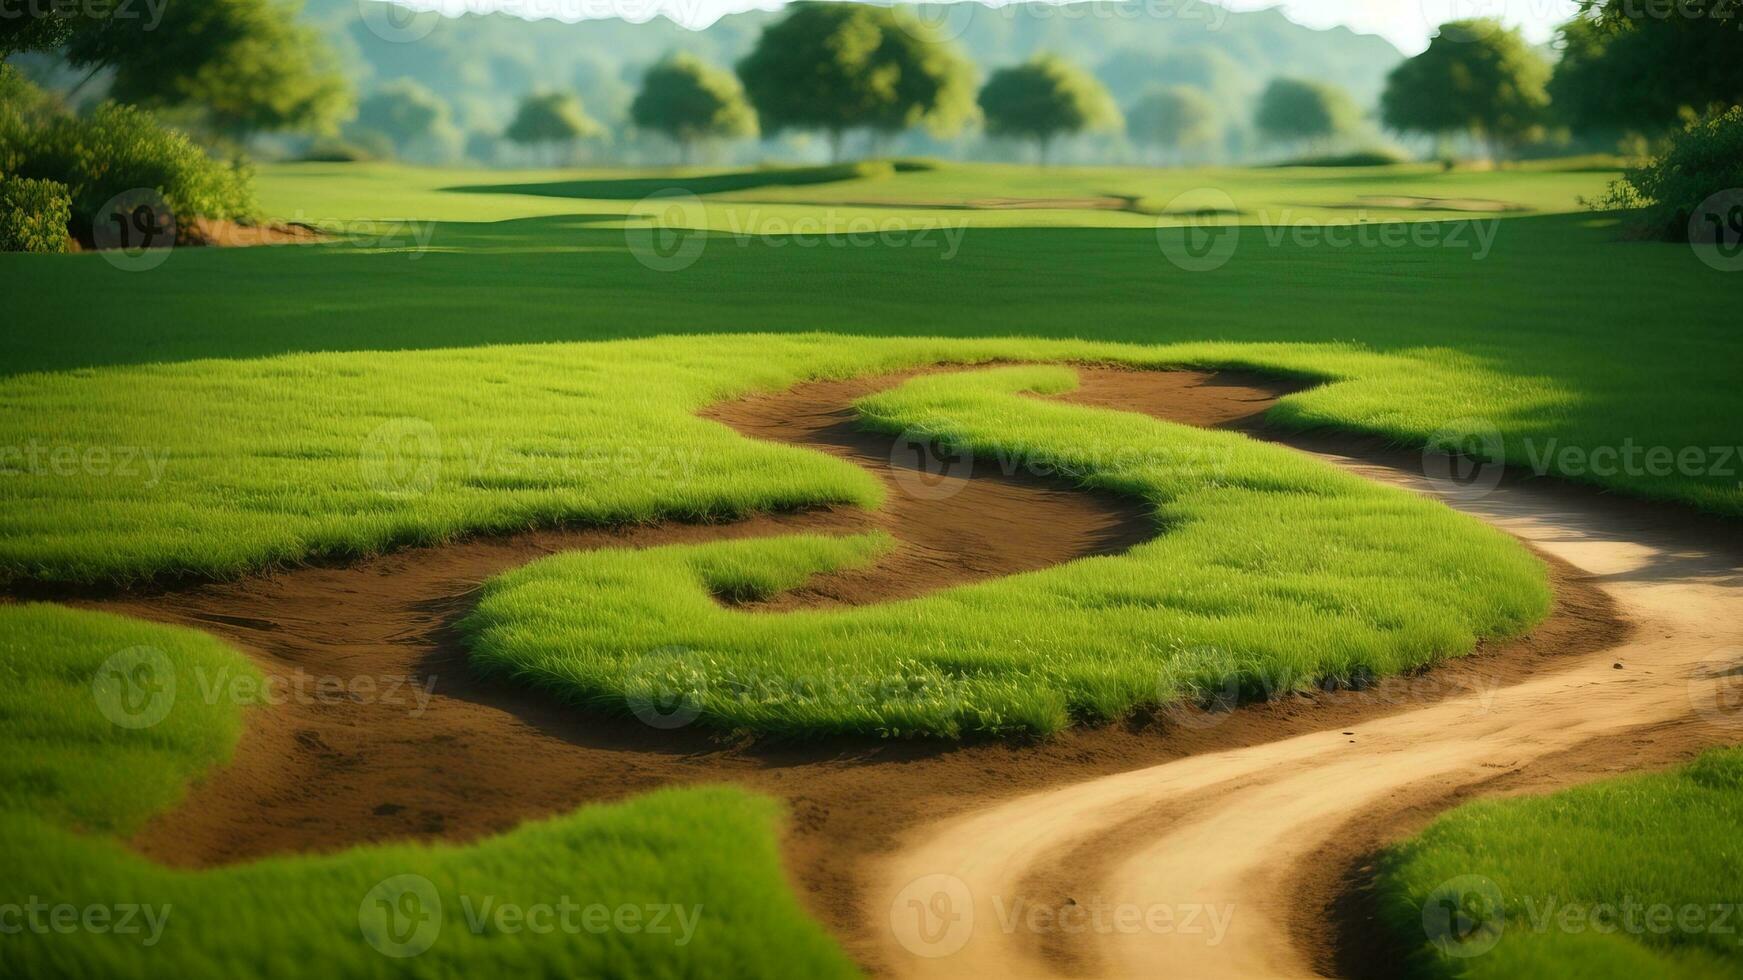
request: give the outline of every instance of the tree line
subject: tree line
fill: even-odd
[[[819,134],[835,159],[844,155],[850,134],[860,134],[873,154],[896,135],[918,128],[947,139],[979,121],[988,135],[1029,142],[1044,162],[1060,139],[1087,132],[1125,132],[1135,144],[1175,161],[1188,161],[1216,143],[1228,121],[1207,93],[1189,84],[1156,85],[1122,108],[1095,75],[1061,58],[1044,55],[996,69],[977,87],[977,70],[955,45],[897,7],[801,2],[765,30],[748,55],[730,70],[684,53],[670,55],[644,73],[628,114],[635,128],[668,137],[686,163],[702,143],[799,132]],[[1713,108],[1743,102],[1743,0],[1678,0],[1673,16],[1629,0],[1585,0],[1583,12],[1562,29],[1557,63],[1493,20],[1464,20],[1443,25],[1427,49],[1393,70],[1376,113],[1363,112],[1337,87],[1302,79],[1274,79],[1259,98],[1252,121],[1272,143],[1318,148],[1372,119],[1397,132],[1476,139],[1499,157],[1555,128],[1597,138],[1654,140]],[[240,145],[256,134],[278,131],[339,132],[382,135],[400,146],[420,139],[454,144],[462,140],[443,100],[410,81],[389,83],[356,104],[324,43],[280,0],[169,0],[159,24],[52,4],[32,4],[33,15],[0,18],[0,55],[29,50],[56,52],[87,79],[104,72],[112,98],[166,112],[191,127]],[[576,141],[606,133],[574,93],[543,92],[526,95],[500,136],[553,155]]]

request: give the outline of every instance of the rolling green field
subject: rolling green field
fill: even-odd
[[[749,441],[694,414],[714,401],[799,383],[939,363],[1102,361],[1145,367],[1237,367],[1321,382],[1272,410],[1274,425],[1376,434],[1406,446],[1498,444],[1511,466],[1739,516],[1743,485],[1716,450],[1736,444],[1736,284],[1680,246],[1620,240],[1618,217],[1579,210],[1612,176],[1580,165],[1444,174],[1433,168],[1207,171],[868,168],[840,181],[799,173],[456,172],[389,166],[282,165],[262,171],[260,197],[274,215],[328,228],[331,244],[240,250],[179,249],[152,272],[126,273],[96,255],[0,255],[10,321],[0,336],[0,584],[49,588],[237,575],[285,564],[540,525],[708,519],[825,503],[876,507],[882,491],[866,473],[818,454]],[[763,595],[876,554],[883,540],[807,538],[553,557],[493,582],[469,625],[478,660],[597,709],[623,711],[648,689],[689,693],[704,723],[782,733],[1044,733],[1237,683],[1245,692],[1409,668],[1530,627],[1548,603],[1542,568],[1513,542],[1449,511],[1245,439],[1012,396],[1070,386],[1064,369],[1027,367],[918,382],[860,405],[866,420],[1052,462],[1153,504],[1164,533],[1135,551],[875,609],[752,617],[715,606],[711,592]],[[246,706],[179,697],[166,723],[118,730],[89,695],[108,656],[140,645],[164,651],[178,670],[246,664],[199,635],[38,606],[0,606],[0,730],[31,749],[0,761],[1,861],[8,896],[174,904],[161,947],[141,958],[135,937],[34,935],[0,944],[0,973],[229,975],[327,967],[341,974],[636,971],[682,975],[667,938],[614,932],[561,944],[504,943],[464,927],[462,895],[544,904],[580,888],[631,905],[703,903],[692,973],[852,970],[791,897],[778,869],[773,803],[730,790],[671,792],[534,825],[473,847],[385,847],[188,874],[150,865],[120,842],[232,747]],[[1615,890],[1598,861],[1548,877],[1528,820],[1493,811],[1474,843],[1464,814],[1400,857],[1399,907],[1463,859],[1434,856],[1491,844],[1522,853],[1519,889],[1562,888],[1596,903]],[[415,868],[443,900],[445,929],[431,951],[407,962],[377,955],[357,914],[378,883]],[[1598,451],[1697,450],[1700,465],[1593,471]],[[1707,968],[1717,952],[1634,944],[1608,962]],[[1552,936],[1473,967],[1524,971],[1570,941]],[[1226,243],[1226,262],[1193,272],[1193,235]],[[1618,811],[1613,797],[1582,797],[1565,827]],[[1690,776],[1680,776],[1684,817],[1711,816]],[[248,928],[218,931],[199,912],[220,907]],[[1137,462],[1095,448],[1143,446]],[[665,186],[700,196],[644,201]]]
[[[1438,919],[1415,964],[1423,975],[1480,978],[1529,978],[1546,976],[1719,978],[1736,976],[1743,963],[1738,936],[1738,883],[1743,880],[1743,851],[1736,836],[1721,829],[1743,825],[1743,750],[1715,751],[1678,771],[1613,779],[1544,797],[1472,803],[1443,816],[1420,836],[1392,849],[1381,862],[1380,893],[1385,924],[1399,936],[1423,937],[1426,909],[1457,909],[1462,919]]]

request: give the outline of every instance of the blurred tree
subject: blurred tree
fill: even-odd
[[[641,90],[631,106],[631,118],[636,126],[664,134],[678,144],[682,163],[690,163],[694,144],[707,139],[752,137],[759,132],[756,117],[744,97],[742,86],[736,77],[691,55],[681,53],[669,57],[649,69],[643,79]]]
[[[938,136],[957,132],[972,114],[972,71],[953,46],[916,18],[898,22],[890,8],[860,4],[796,3],[788,16],[765,29],[751,54],[739,63],[737,71],[766,131],[772,135],[788,129],[822,130],[828,137],[832,159],[840,160],[843,135],[852,129],[868,129],[875,135],[889,135],[923,123]]]
[[[1679,130],[1688,120],[1709,111],[1743,103],[1743,7],[1733,0],[1679,0],[1672,17],[1657,14],[1653,5],[1602,0],[1583,0],[1583,13],[1561,28],[1562,57],[1548,86],[1555,119],[1578,132],[1633,132],[1655,137]]]
[[[366,133],[379,133],[391,140],[396,154],[404,159],[433,164],[451,163],[462,154],[464,137],[454,124],[448,104],[428,88],[410,79],[401,78],[382,86],[359,104],[357,118],[345,128],[346,137],[354,143],[366,143]]]
[[[1124,120],[1102,83],[1074,65],[1052,56],[1040,56],[1024,64],[995,71],[981,92],[978,100],[991,135],[1035,140],[1041,164],[1046,165],[1055,138],[1090,130],[1119,130]]]
[[[1495,20],[1454,21],[1442,26],[1425,51],[1403,63],[1391,73],[1381,103],[1383,122],[1394,129],[1440,135],[1467,132],[1487,141],[1492,156],[1499,160],[1508,145],[1527,136],[1547,120],[1549,63],[1526,43],[1517,30],[1509,30]]]
[[[1204,91],[1193,86],[1174,85],[1152,88],[1126,111],[1127,131],[1135,144],[1173,152],[1175,160],[1181,159],[1183,154],[1200,150],[1215,143],[1222,136],[1216,105]]]
[[[551,163],[556,161],[556,155],[580,139],[604,135],[603,127],[587,115],[578,97],[566,93],[528,94],[520,103],[516,116],[504,133],[506,139],[521,145],[545,148]]]
[[[1334,86],[1299,79],[1279,78],[1271,82],[1261,96],[1255,118],[1255,127],[1268,139],[1288,143],[1305,142],[1319,144],[1348,130],[1354,123],[1358,114],[1355,106],[1342,90]]]
[[[69,63],[95,72],[113,68],[110,98],[149,107],[189,107],[199,109],[211,131],[240,141],[257,132],[297,129],[330,134],[351,108],[351,97],[333,54],[315,30],[297,23],[298,4],[277,0],[204,0],[162,4],[160,21],[147,17],[83,17],[75,26],[65,50]]]

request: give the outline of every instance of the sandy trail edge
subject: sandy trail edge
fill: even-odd
[[[1743,738],[1743,713],[1720,699],[1720,678],[1743,663],[1743,564],[1734,534],[1713,535],[1709,524],[1551,484],[1505,482],[1483,497],[1432,483],[1399,459],[1317,451],[1316,456],[1369,479],[1435,496],[1584,571],[1636,627],[1624,643],[1552,664],[1537,677],[1371,720],[1223,752],[1213,752],[1035,793],[915,830],[896,854],[877,863],[869,905],[893,974],[907,977],[1058,976],[1299,977],[1353,961],[1326,948],[1325,890],[1364,849],[1462,797],[1521,783],[1537,790],[1599,775],[1589,758],[1644,732],[1668,733],[1683,746]],[[1119,927],[1119,908],[1167,910],[1167,925]],[[1047,916],[1070,901],[1082,908],[1071,930]],[[1098,404],[1093,377],[1079,398]],[[1084,927],[1096,909],[1110,928]]]

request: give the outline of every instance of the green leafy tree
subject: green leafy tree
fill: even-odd
[[[369,134],[379,134],[391,141],[395,154],[407,159],[428,163],[448,163],[461,154],[464,137],[454,124],[449,105],[428,88],[410,79],[399,79],[382,86],[360,103],[355,121],[346,127],[345,136],[353,142],[365,145],[372,143]]]
[[[667,58],[650,69],[644,77],[641,90],[629,109],[635,126],[664,134],[678,144],[683,162],[689,163],[694,145],[701,140],[752,137],[758,133],[757,119],[744,97],[742,86],[735,76],[687,54],[678,54]]]
[[[259,131],[303,130],[330,133],[351,108],[350,94],[332,53],[315,29],[297,23],[297,4],[275,0],[186,0],[162,5],[160,20],[145,16],[83,16],[74,21],[64,44],[68,63],[94,73],[112,68],[110,98],[152,108],[197,108],[211,131],[240,141]]]
[[[1022,65],[999,69],[981,90],[979,102],[990,135],[1031,140],[1036,143],[1040,162],[1045,166],[1053,143],[1058,137],[1088,131],[1116,131],[1124,124],[1120,113],[1104,86],[1092,76],[1060,58],[1042,55]]]
[[[1176,85],[1153,88],[1140,97],[1126,112],[1127,131],[1136,144],[1172,152],[1177,160],[1183,154],[1200,150],[1215,143],[1222,133],[1216,104],[1205,92],[1193,86]]]
[[[1582,14],[1561,28],[1562,54],[1548,87],[1556,120],[1581,133],[1637,133],[1655,137],[1677,132],[1690,120],[1705,113],[1743,103],[1743,5],[1733,0],[1679,0],[1672,16],[1664,16],[1656,5],[1608,0],[1584,0]]]
[[[922,124],[938,136],[957,132],[972,114],[972,70],[956,49],[919,22],[899,22],[887,7],[847,3],[800,3],[782,20],[764,29],[752,53],[739,63],[737,72],[765,130],[772,135],[788,129],[821,131],[828,136],[832,159],[840,160],[843,135],[861,128],[885,136]]]
[[[1394,129],[1442,136],[1467,132],[1488,142],[1492,156],[1501,157],[1506,146],[1530,134],[1547,120],[1549,67],[1547,61],[1527,44],[1519,33],[1491,20],[1468,20],[1445,23],[1423,53],[1403,63],[1390,74],[1381,105],[1383,122]]]
[[[566,93],[529,94],[521,101],[516,116],[504,133],[505,138],[520,145],[545,148],[553,163],[559,153],[581,139],[602,136],[604,129],[585,112],[581,102],[576,96]]]
[[[1319,144],[1345,132],[1353,125],[1358,115],[1353,103],[1342,89],[1332,85],[1298,79],[1280,78],[1272,81],[1261,95],[1254,121],[1256,127],[1267,139],[1288,143],[1304,142]]]

